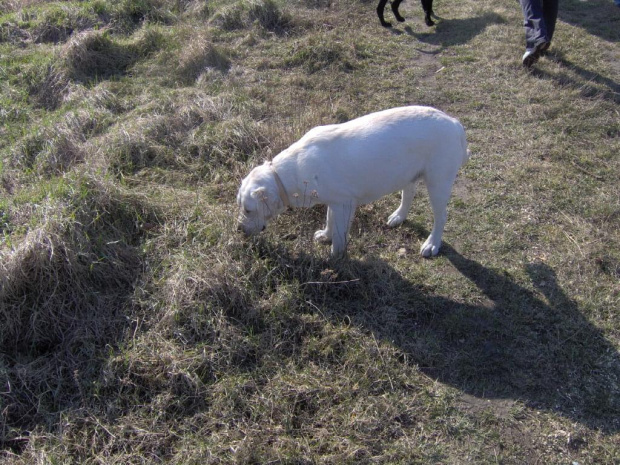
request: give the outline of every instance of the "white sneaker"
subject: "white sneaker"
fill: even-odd
[[[532,49],[526,51],[522,58],[522,62],[524,67],[529,68],[536,63],[542,54],[547,51],[551,42],[545,41],[538,44]]]

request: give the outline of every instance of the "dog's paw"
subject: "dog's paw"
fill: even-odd
[[[401,214],[397,211],[396,211],[390,215],[388,219],[387,224],[389,227],[395,227],[400,225],[404,222],[406,218],[406,214]]]
[[[331,257],[334,259],[343,259],[347,257],[346,249],[342,248],[337,248],[332,245],[331,250]]]
[[[435,256],[439,253],[440,245],[440,244],[436,245],[427,239],[423,245],[422,245],[420,250],[420,254],[422,257],[429,258],[433,256]]]
[[[328,234],[327,230],[319,230],[314,233],[314,240],[318,242],[328,244],[332,242],[331,236]]]

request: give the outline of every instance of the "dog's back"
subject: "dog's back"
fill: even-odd
[[[453,177],[468,157],[467,144],[463,127],[457,120],[434,108],[419,106],[410,106],[390,109],[363,116],[345,123],[315,127],[289,149],[290,156],[297,156],[297,165],[303,165],[305,172],[321,173],[321,179],[315,179],[318,185],[343,186],[343,192],[333,194],[356,197],[361,203],[370,202],[399,189],[418,178],[439,175],[448,178]]]

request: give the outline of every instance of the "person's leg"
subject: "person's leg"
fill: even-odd
[[[532,50],[539,44],[543,42],[548,42],[547,35],[547,30],[544,17],[543,2],[542,0],[520,0],[524,18],[524,24],[526,40],[526,50]]]
[[[547,33],[546,37],[548,42],[551,42],[554,33],[558,12],[558,0],[544,0],[543,5],[543,15]]]
[[[526,42],[526,51],[522,58],[523,65],[529,68],[533,65],[548,48],[550,43],[547,26],[544,15],[545,11],[544,4],[547,0],[520,0],[524,18],[524,23]],[[550,3],[555,3],[555,10],[552,6],[548,8],[549,13],[549,17],[553,19],[553,27],[555,24],[555,20],[557,16],[557,0],[551,0]]]

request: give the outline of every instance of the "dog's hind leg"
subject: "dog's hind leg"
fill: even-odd
[[[412,202],[416,192],[417,186],[417,182],[415,181],[408,185],[402,190],[401,201],[400,205],[389,217],[387,223],[389,227],[396,227],[404,222],[410,209]]]
[[[434,223],[431,233],[420,249],[420,254],[424,257],[430,257],[438,254],[441,244],[443,232],[447,218],[447,206],[450,198],[452,187],[455,178],[455,174],[451,180],[442,179],[440,182],[426,182],[434,218]]]
[[[434,21],[430,17],[435,15],[434,14],[432,4],[433,4],[433,0],[421,0],[422,5],[425,15],[425,22],[428,27],[435,25]]]
[[[386,3],[387,5],[387,0],[380,0],[376,10],[382,26],[385,27],[393,27],[390,23],[385,21],[384,16],[384,10]]]
[[[400,22],[404,22],[405,18],[400,15],[399,10],[399,5],[401,4],[402,0],[393,0],[391,4],[391,7],[394,15],[396,19]]]

